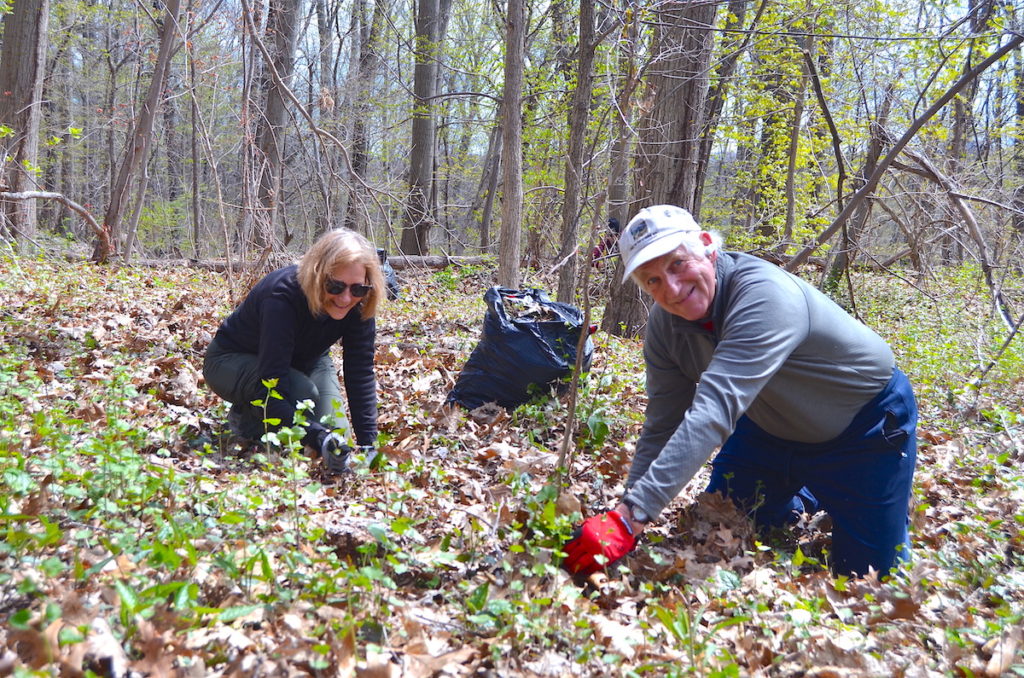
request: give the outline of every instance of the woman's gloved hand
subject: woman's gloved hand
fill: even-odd
[[[349,461],[352,450],[350,446],[346,445],[342,437],[336,433],[324,431],[319,442],[319,450],[326,472],[330,475],[338,475],[349,471]]]

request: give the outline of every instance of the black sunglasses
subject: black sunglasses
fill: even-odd
[[[325,289],[328,294],[333,295],[339,295],[344,293],[346,289],[350,290],[351,295],[356,298],[361,298],[366,296],[372,289],[372,285],[360,284],[351,284],[333,279],[328,277],[325,282]]]

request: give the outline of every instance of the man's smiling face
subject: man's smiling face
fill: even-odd
[[[673,251],[649,261],[637,268],[633,276],[642,287],[666,311],[690,321],[701,320],[709,315],[716,290],[715,264],[718,252],[712,252],[710,256],[696,255],[690,252],[685,245],[681,245]],[[710,235],[702,232],[702,240],[710,242]]]

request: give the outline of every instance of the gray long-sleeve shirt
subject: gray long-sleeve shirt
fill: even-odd
[[[682,489],[716,449],[726,441],[743,413],[772,436],[800,442],[824,442],[842,434],[857,412],[885,386],[894,371],[894,354],[882,339],[809,284],[774,265],[747,254],[719,251],[716,264],[716,290],[709,318],[692,323],[655,305],[651,311],[644,345],[648,398],[645,422],[627,482],[626,499],[644,509],[653,519]]]

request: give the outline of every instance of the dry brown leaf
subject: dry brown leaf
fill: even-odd
[[[1021,645],[1023,633],[1021,627],[1016,627],[1007,634],[999,638],[993,639],[986,645],[985,649],[990,658],[985,666],[984,675],[988,678],[996,678],[1005,674],[1014,663],[1017,656],[1017,652]]]
[[[637,648],[642,647],[646,642],[642,631],[637,625],[627,626],[602,615],[590,615],[589,620],[597,640],[614,653],[631,660],[636,656]]]
[[[582,512],[582,505],[580,501],[574,494],[567,492],[561,492],[556,503],[556,510],[559,515],[570,515],[577,512]]]
[[[97,617],[90,623],[90,631],[86,639],[86,649],[83,661],[90,664],[95,664],[106,667],[107,674],[113,678],[120,678],[126,675],[129,669],[129,662],[127,654],[114,635],[107,621],[103,618]]]
[[[386,650],[382,652],[368,646],[366,653],[366,659],[364,663],[356,666],[355,673],[358,678],[398,678],[402,675],[400,667],[391,661],[391,653]]]
[[[143,658],[132,663],[132,668],[143,673],[148,674],[149,678],[172,678],[178,674],[173,667],[178,648],[166,648],[173,651],[165,651],[167,637],[173,632],[158,633],[153,624],[146,620],[141,620],[138,625],[139,634]]]

